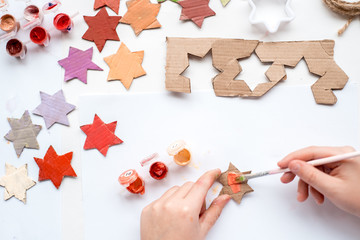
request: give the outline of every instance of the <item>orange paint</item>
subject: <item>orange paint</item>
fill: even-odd
[[[179,152],[179,153],[174,156],[174,161],[179,165],[183,166],[189,163],[191,159],[191,155],[189,151],[186,149],[184,149]]]
[[[143,195],[145,192],[145,183],[143,180],[137,173],[134,169],[130,169],[121,174],[118,180],[120,184],[124,186],[130,192],[134,194],[139,194]]]
[[[229,172],[227,176],[228,184],[231,188],[231,189],[234,194],[240,192],[241,190],[241,184],[236,182],[236,177],[238,177],[238,174],[231,172]]]

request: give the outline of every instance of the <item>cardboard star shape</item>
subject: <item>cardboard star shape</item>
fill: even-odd
[[[128,8],[128,10],[120,21],[122,23],[130,24],[134,31],[137,36],[145,29],[149,29],[160,28],[161,25],[156,18],[160,9],[161,5],[159,4],[154,4],[149,1],[151,0],[131,0],[126,3]]]
[[[64,81],[66,82],[75,78],[77,78],[81,81],[86,84],[87,82],[87,70],[96,70],[103,71],[103,69],[98,66],[94,63],[92,61],[93,52],[93,48],[89,48],[88,50],[84,51],[81,50],[73,47],[70,47],[68,57],[58,61],[58,62],[65,70],[65,77]]]
[[[110,71],[107,80],[109,81],[116,80],[120,80],[127,90],[129,89],[132,83],[133,79],[142,76],[146,74],[145,70],[141,66],[143,59],[144,55],[144,51],[131,52],[123,42],[118,50],[116,54],[109,56],[104,58],[105,62],[109,65]]]
[[[58,155],[52,146],[50,146],[44,158],[45,159],[34,158],[39,168],[39,181],[47,180],[51,180],[54,185],[58,190],[65,175],[66,176],[77,177],[77,176],[71,165],[71,162],[73,154],[72,152],[67,153],[64,155]]]
[[[5,166],[6,171],[6,175],[0,178],[0,186],[6,187],[5,188],[4,199],[7,200],[13,196],[18,199],[24,203],[26,203],[26,191],[32,187],[36,184],[33,180],[28,177],[27,167],[27,163],[19,168],[15,168],[15,167],[11,165],[6,163]]]
[[[28,111],[25,111],[20,119],[12,118],[8,118],[8,121],[12,129],[4,136],[6,140],[13,142],[14,150],[19,158],[24,148],[35,149],[39,149],[39,145],[36,138],[40,131],[42,127],[39,125],[33,125]]]
[[[182,6],[182,10],[180,18],[180,20],[191,20],[200,28],[201,28],[204,20],[204,18],[208,17],[213,16],[216,14],[209,6],[209,0],[179,0],[178,3]]]
[[[229,172],[240,173],[241,175],[241,173],[231,162],[227,171],[222,173],[221,174],[218,180],[223,186],[222,190],[220,191],[220,195],[227,194],[231,196],[233,200],[235,200],[239,205],[241,201],[243,196],[247,193],[255,191],[246,183],[248,182],[242,183],[240,185],[240,191],[236,193],[234,193],[228,183],[228,174]],[[245,172],[242,174],[247,174],[252,172],[251,171],[249,172]]]
[[[115,131],[117,123],[117,121],[111,122],[113,123],[105,124],[95,113],[95,116],[92,124],[86,125],[80,127],[81,129],[87,136],[84,146],[85,150],[97,148],[105,157],[110,146],[121,144],[123,141],[115,135]]]
[[[107,40],[111,40],[120,41],[116,31],[116,28],[119,23],[121,16],[109,16],[105,8],[103,8],[94,16],[84,16],[84,21],[88,24],[89,28],[82,37],[82,38],[86,40],[93,41],[96,45],[99,51],[101,52]]]
[[[75,109],[75,106],[70,104],[65,101],[65,98],[62,89],[53,95],[48,94],[40,91],[41,103],[32,113],[36,115],[42,116],[44,118],[47,129],[49,129],[53,124],[58,123],[69,126],[69,122],[67,116],[71,112]]]
[[[118,14],[119,10],[120,0],[95,0],[94,6],[94,10],[96,10],[102,7],[107,6],[111,9],[117,14]]]

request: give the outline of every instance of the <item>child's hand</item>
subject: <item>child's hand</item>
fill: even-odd
[[[316,168],[306,163],[306,161],[323,158],[355,151],[352,147],[309,147],[297,151],[290,154],[278,163],[279,167],[284,168],[289,167],[292,172],[285,173],[281,178],[282,183],[290,183],[295,177],[294,173],[300,178],[298,185],[298,194],[297,199],[301,202],[305,201],[308,197],[310,191],[318,204],[322,204],[324,201],[324,197],[326,197],[338,207],[343,210],[359,217],[360,217],[360,157],[345,160],[335,163],[329,164]]]
[[[144,240],[196,240],[205,239],[205,237],[220,215],[224,207],[231,198],[227,195],[220,196],[213,201],[210,207],[206,211],[205,204],[205,198],[208,191],[221,172],[217,169],[208,172],[198,179],[197,183],[188,182],[180,187],[176,186],[170,189],[161,197],[143,209],[141,217],[141,239]]]

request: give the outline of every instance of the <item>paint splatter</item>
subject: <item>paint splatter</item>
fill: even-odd
[[[230,186],[233,193],[237,193],[241,191],[241,187],[240,183],[237,183],[236,181],[236,177],[238,177],[238,174],[231,172],[229,172],[227,177],[228,183],[229,187]]]

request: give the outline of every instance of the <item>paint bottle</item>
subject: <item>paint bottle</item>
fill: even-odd
[[[48,45],[50,41],[50,36],[48,32],[42,27],[40,26],[35,26],[30,32],[30,40],[34,43],[39,45],[48,46]]]
[[[173,156],[173,159],[175,163],[181,166],[184,166],[190,163],[191,159],[191,154],[186,144],[182,139],[171,144],[167,149],[168,154],[171,156]]]
[[[45,4],[42,9],[44,14],[46,14],[52,12],[56,12],[61,5],[61,2],[58,0],[54,0],[52,1],[51,1]]]
[[[27,22],[21,26],[22,28],[22,29],[26,30],[34,27],[35,26],[41,25],[41,24],[43,20],[43,15],[39,8],[37,6],[33,5],[30,5],[26,7],[24,11],[24,18]]]
[[[61,31],[64,32],[70,32],[74,25],[72,20],[69,15],[68,15],[64,13],[60,13],[56,15],[53,21],[53,23],[56,29]]]
[[[152,178],[156,179],[157,180],[161,180],[165,178],[167,174],[168,170],[168,168],[164,163],[160,162],[154,162],[150,167],[149,172]]]
[[[9,55],[14,57],[18,57],[22,59],[24,59],[27,51],[26,45],[25,45],[20,41],[17,39],[12,39],[8,41],[6,45],[6,50]]]
[[[4,14],[6,15],[1,16],[0,21],[0,28],[5,32],[9,33],[14,32],[16,34],[19,29],[19,22],[16,21],[15,17],[9,14]]]
[[[145,183],[143,180],[134,169],[130,169],[121,174],[118,179],[119,183],[125,187],[130,192],[134,194],[139,194],[143,195],[145,192]]]

